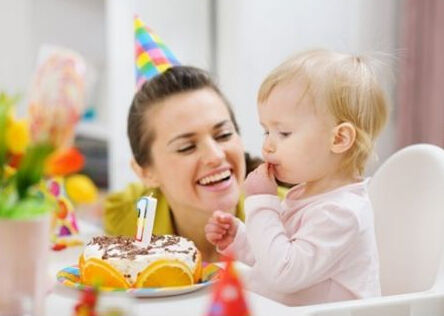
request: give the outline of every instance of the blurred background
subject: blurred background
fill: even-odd
[[[67,47],[80,53],[88,62],[87,83],[87,112],[76,130],[76,144],[86,156],[86,171],[100,187],[111,190],[122,189],[128,182],[136,180],[129,165],[131,155],[126,133],[126,115],[135,90],[133,17],[136,13],[165,43],[182,63],[201,67],[210,71],[232,104],[238,118],[246,150],[255,155],[260,155],[262,135],[256,112],[256,93],[261,82],[272,69],[294,52],[319,47],[375,56],[381,61],[381,79],[389,97],[391,108],[390,121],[377,145],[378,158],[370,162],[367,172],[370,176],[381,162],[398,149],[412,143],[427,142],[444,147],[444,35],[444,1],[436,0],[209,0],[0,0],[0,90],[24,95],[20,109],[26,109],[26,96],[36,64],[39,49],[44,44],[53,44]]]

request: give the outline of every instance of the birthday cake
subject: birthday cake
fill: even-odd
[[[193,242],[183,237],[172,235],[153,235],[150,242],[146,247],[137,242],[134,238],[121,236],[113,237],[102,236],[94,237],[85,247],[79,259],[79,268],[81,282],[86,285],[114,288],[141,288],[182,286],[191,285],[200,282],[202,273],[201,254]]]

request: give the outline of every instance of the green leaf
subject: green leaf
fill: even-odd
[[[0,92],[0,187],[4,178],[4,167],[7,163],[7,154],[6,139],[6,135],[8,116],[11,110],[17,102],[19,98],[18,96],[10,97],[5,92]]]
[[[23,199],[25,198],[30,187],[38,183],[43,177],[46,159],[52,152],[55,148],[53,146],[47,143],[41,143],[30,146],[23,157],[18,170],[16,174],[16,185],[19,199]]]

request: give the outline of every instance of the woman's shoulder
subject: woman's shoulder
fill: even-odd
[[[284,199],[286,195],[289,190],[289,188],[281,186],[278,186],[277,191],[277,196],[282,200]]]
[[[245,221],[245,217],[244,206],[245,196],[242,194],[239,199],[238,205],[237,206],[237,210],[235,216],[244,222]],[[277,191],[277,195],[281,201],[282,200],[283,200],[289,189],[285,187],[279,186],[278,186]]]
[[[129,204],[134,206],[136,201],[142,196],[146,195],[158,198],[163,194],[156,188],[146,188],[143,184],[139,183],[131,183],[123,190],[109,193],[105,198],[105,211],[110,210],[117,208],[121,208],[121,207]]]
[[[124,190],[110,193],[105,197],[104,206],[104,227],[106,232],[113,235],[117,234],[132,235],[135,228],[134,221],[135,223],[137,217],[136,206],[138,200],[145,195],[161,198],[162,194],[158,189],[145,187],[142,183],[129,183]]]

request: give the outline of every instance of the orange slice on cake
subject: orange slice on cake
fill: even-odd
[[[202,280],[202,257],[200,252],[198,251],[197,250],[197,255],[196,266],[195,270],[193,274],[193,278],[194,284],[200,283]]]
[[[136,288],[165,287],[188,286],[194,284],[194,277],[189,268],[183,263],[177,260],[162,260],[164,259],[153,262],[138,275],[135,285]]]
[[[86,285],[95,286],[105,287],[126,289],[130,287],[130,285],[123,275],[112,266],[106,262],[102,260],[95,258],[91,258],[83,262],[80,262],[80,266],[82,279],[82,283]]]

